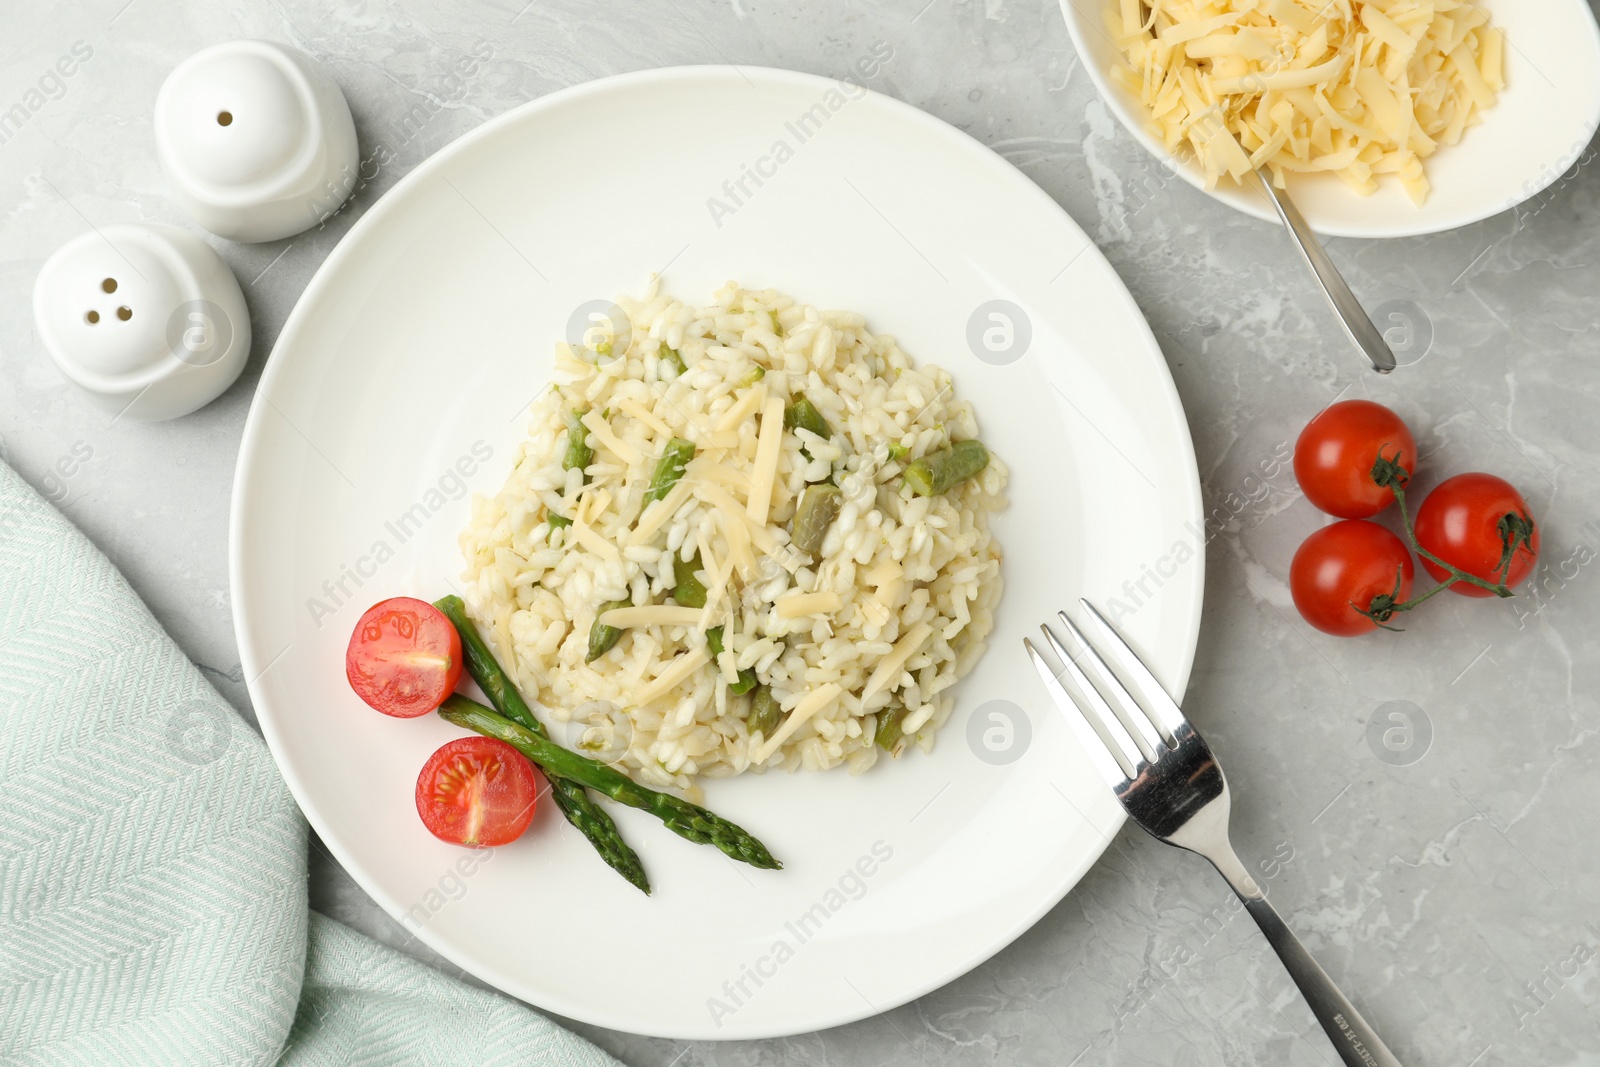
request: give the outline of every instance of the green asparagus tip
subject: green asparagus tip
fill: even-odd
[[[904,480],[914,493],[924,496],[940,495],[962,482],[975,476],[987,467],[990,458],[987,449],[978,440],[967,440],[955,443],[941,450],[930,453],[908,464],[903,473]]]

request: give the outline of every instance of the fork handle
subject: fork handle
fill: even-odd
[[[1237,858],[1231,855],[1213,863],[1228,881],[1279,957],[1347,1067],[1401,1067],[1398,1060],[1290,929]]]

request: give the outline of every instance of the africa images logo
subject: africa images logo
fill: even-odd
[[[781,167],[794,158],[798,150],[819,133],[829,120],[850,102],[864,97],[867,92],[863,82],[874,78],[895,55],[892,44],[880,40],[871,49],[870,54],[859,59],[854,65],[854,72],[841,79],[809,108],[784,123],[784,135],[776,137],[766,152],[750,162],[741,163],[739,174],[724,181],[719,195],[707,197],[706,204],[711,219],[719,230],[725,221],[749,202],[766,182],[776,177]]]
[[[40,112],[50,103],[59,100],[68,93],[68,82],[95,54],[93,47],[80,39],[70,47],[69,53],[61,55],[54,64],[38,77],[35,84],[29,87],[15,103],[0,112],[0,145],[7,143],[14,137]]]
[[[783,932],[762,956],[740,966],[739,974],[724,981],[718,995],[709,996],[705,1002],[713,1024],[720,1028],[725,1020],[750,1002],[768,980],[776,976],[782,966],[795,957],[799,950],[819,933],[835,914],[867,894],[870,881],[894,855],[893,847],[882,840],[877,840],[823,892],[811,906],[783,924]]]
[[[369,547],[351,563],[342,563],[338,574],[324,581],[318,594],[307,598],[306,607],[315,626],[320,629],[324,622],[352,600],[367,581],[377,575],[379,569],[396,555],[396,549],[416,536],[447,504],[461,500],[468,492],[468,479],[493,457],[493,447],[479,439],[434,481],[416,501],[383,524],[384,535],[377,537]]]

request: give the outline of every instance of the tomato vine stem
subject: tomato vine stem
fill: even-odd
[[[1442,591],[1459,582],[1465,582],[1487,590],[1502,598],[1515,596],[1505,580],[1518,547],[1530,546],[1535,524],[1530,516],[1509,512],[1501,517],[1496,526],[1502,545],[1502,556],[1490,574],[1497,576],[1497,582],[1483,579],[1449,563],[1423,547],[1418,539],[1407,507],[1406,486],[1410,479],[1410,471],[1403,465],[1401,452],[1397,449],[1392,457],[1384,456],[1381,447],[1370,474],[1376,485],[1390,488],[1396,501],[1407,541],[1417,556],[1432,563],[1447,574],[1446,579],[1425,592],[1406,601],[1398,600],[1403,572],[1398,570],[1394,592],[1377,595],[1365,609],[1352,603],[1353,609],[1387,629],[1397,629],[1386,624],[1394,614],[1412,609]]]

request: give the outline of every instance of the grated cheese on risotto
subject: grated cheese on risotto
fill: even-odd
[[[558,719],[584,725],[579,746],[649,784],[692,789],[696,776],[726,776],[769,768],[861,771],[912,743],[927,751],[952,709],[951,687],[981,656],[1001,590],[1000,550],[988,531],[989,514],[1003,507],[1007,469],[997,457],[943,492],[920,496],[903,476],[909,464],[977,452],[978,427],[970,405],[955,398],[950,376],[934,366],[917,368],[890,336],[872,334],[859,314],[806,307],[774,291],[725,286],[705,308],[670,299],[654,280],[641,300],[620,299],[612,320],[598,315],[580,344],[558,344],[554,384],[532,406],[528,437],[505,484],[494,497],[474,497],[471,523],[461,535],[469,610],[523,689]]]

